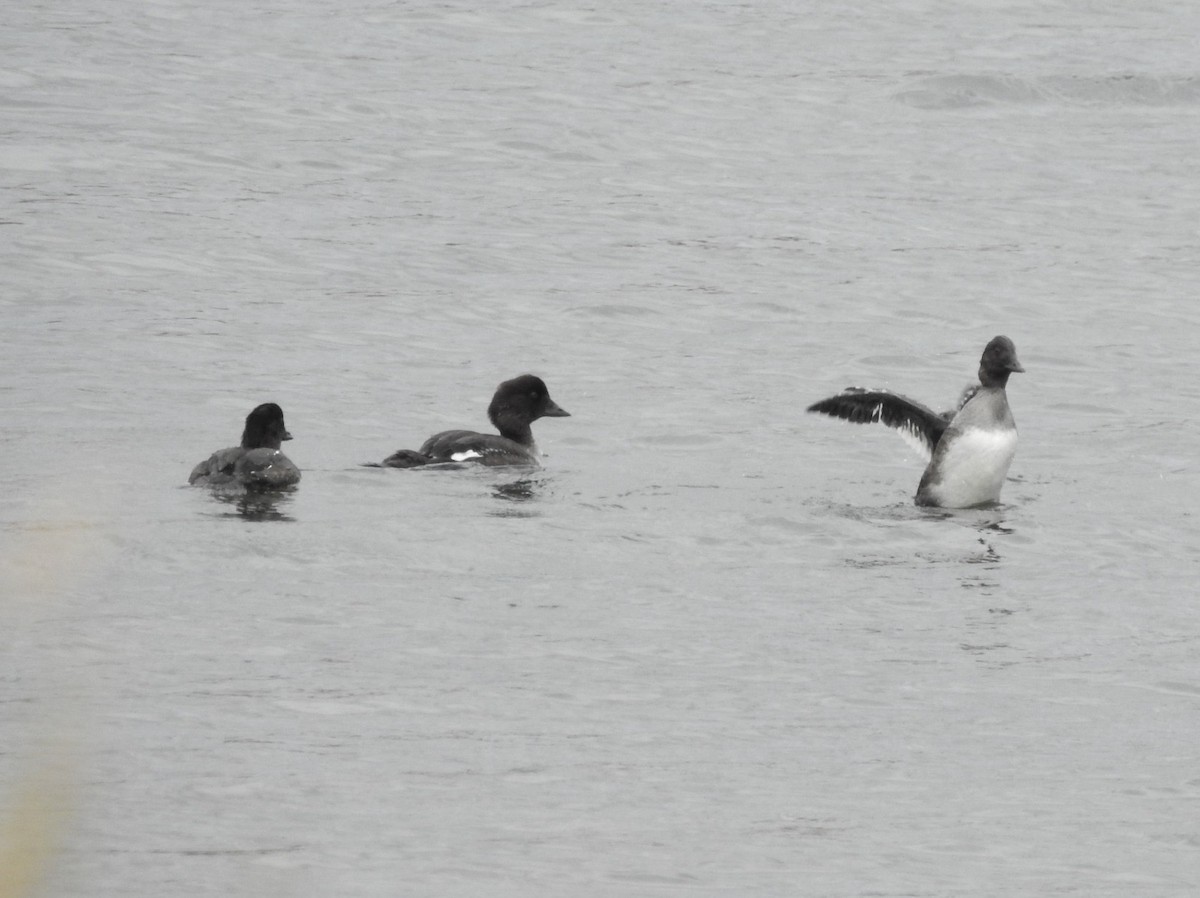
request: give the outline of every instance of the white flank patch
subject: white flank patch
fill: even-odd
[[[940,482],[931,490],[944,507],[968,507],[998,500],[1009,468],[1016,452],[1017,434],[1015,430],[1003,430],[972,428],[959,433],[939,460]]]
[[[450,457],[452,461],[460,462],[482,457],[482,453],[475,450],[467,450],[462,452],[452,453]]]

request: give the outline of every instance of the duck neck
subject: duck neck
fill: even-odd
[[[505,426],[498,424],[497,427],[502,436],[524,446],[529,446],[533,445],[533,438],[531,429],[528,424],[521,424],[517,425],[509,423]]]
[[[259,448],[266,448],[277,450],[281,449],[281,439],[271,437],[264,435],[253,435],[248,433],[244,433],[242,439],[241,448],[248,450]]]
[[[1011,373],[1008,369],[991,369],[981,366],[979,370],[979,379],[983,387],[1004,389]]]
[[[529,424],[521,420],[517,420],[501,412],[492,416],[492,422],[502,436],[524,446],[533,446],[532,430]]]

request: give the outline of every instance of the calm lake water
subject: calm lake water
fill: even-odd
[[[0,849],[0,858],[47,858],[37,896],[276,896],[1191,896],[1200,878],[1200,633],[1195,596],[1200,556],[1196,274],[1200,253],[1200,5],[922,2],[841,5],[285,2],[11,3],[0,16],[0,401],[5,464],[0,469]],[[1027,371],[1009,384],[1022,440],[1000,508],[941,514],[910,504],[923,466],[892,433],[803,414],[806,405],[850,384],[888,387],[948,408],[996,333],[1012,336]],[[360,467],[446,427],[481,427],[494,385],[525,370],[540,374],[571,417],[537,422],[543,471],[395,471]],[[283,405],[303,483],[274,502],[238,502],[185,486],[192,465],[238,438],[246,412],[263,400]]]

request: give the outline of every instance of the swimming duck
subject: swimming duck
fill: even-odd
[[[488,434],[465,430],[451,430],[438,433],[428,438],[419,450],[399,450],[384,460],[382,466],[404,468],[456,462],[467,462],[490,466],[540,464],[540,455],[532,435],[531,422],[543,417],[565,417],[570,415],[553,401],[544,382],[534,375],[526,374],[501,383],[496,390],[488,409],[488,417],[500,434]]]
[[[194,468],[189,478],[189,484],[200,486],[227,486],[236,485],[255,490],[271,490],[289,487],[299,482],[301,475],[299,469],[280,450],[281,442],[293,438],[285,426],[283,412],[278,404],[265,403],[256,407],[247,416],[240,446],[217,451]]]

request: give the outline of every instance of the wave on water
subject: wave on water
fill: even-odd
[[[941,75],[916,78],[912,84],[892,95],[897,101],[922,109],[953,109],[1005,104],[1014,105],[1146,106],[1153,107],[1200,104],[1200,76],[1162,77],[1132,74],[1095,76],[1050,76],[1031,78],[997,75]]]

